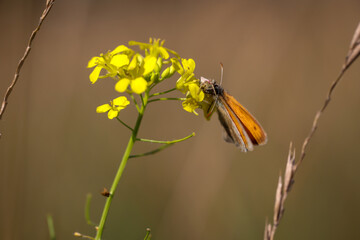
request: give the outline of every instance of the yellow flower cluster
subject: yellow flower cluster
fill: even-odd
[[[176,88],[182,92],[186,94],[186,100],[182,104],[185,111],[191,112],[198,115],[195,110],[201,106],[200,103],[204,100],[205,94],[200,88],[199,84],[199,80],[195,78],[194,72],[195,68],[195,61],[192,59],[181,59],[181,63],[176,59],[172,59],[173,65],[177,71],[181,76],[178,80],[176,84]]]
[[[137,46],[145,52],[145,57],[124,45],[120,45],[113,50],[99,56],[93,57],[88,63],[87,68],[94,68],[89,77],[92,84],[101,79],[109,77],[115,79],[115,90],[118,92],[126,92],[130,94],[134,93],[141,95],[146,91],[150,91],[153,86],[167,78],[169,78],[177,71],[180,75],[175,87],[186,95],[186,99],[182,104],[183,108],[188,112],[192,112],[196,114],[195,109],[200,107],[205,95],[199,87],[199,80],[195,78],[194,72],[195,68],[195,63],[193,59],[181,59],[177,53],[164,47],[164,42],[157,39],[150,39],[149,43],[145,43],[130,41],[128,46]],[[108,117],[111,119],[118,116],[119,111],[126,107],[129,103],[125,96],[115,99],[108,104],[105,104],[98,107],[97,112],[108,112]],[[162,71],[163,65],[169,65]],[[170,54],[175,56],[170,58]]]
[[[119,92],[125,92],[128,88],[129,84],[131,87],[131,91],[135,93],[139,94],[143,93],[146,89],[148,84],[144,77],[153,71],[155,67],[156,61],[156,56],[148,56],[144,58],[139,54],[135,54],[133,50],[130,49],[123,45],[120,45],[112,51],[104,54],[102,54],[98,57],[93,57],[89,62],[87,67],[90,68],[95,67],[93,71],[90,75],[90,80],[93,84],[100,78],[111,77],[118,81],[115,85],[115,90]],[[100,75],[102,69],[105,69],[107,71],[105,75]]]

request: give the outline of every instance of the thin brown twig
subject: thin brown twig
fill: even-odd
[[[46,6],[40,18],[39,22],[37,26],[33,31],[28,41],[28,43],[25,52],[23,56],[20,60],[16,69],[14,77],[4,96],[1,106],[0,111],[0,119],[1,119],[8,103],[8,99],[14,87],[18,80],[20,73],[22,67],[31,50],[32,43],[43,22],[50,11],[55,1],[56,0],[47,0],[46,2]]]
[[[331,100],[332,95],[335,88],[338,84],[346,71],[351,65],[360,55],[360,22],[356,29],[351,42],[349,50],[344,63],[340,72],[337,78],[331,84],[325,100],[323,105],[320,109],[316,114],[313,121],[312,127],[309,134],[305,139],[303,143],[299,160],[295,163],[295,150],[290,142],[290,146],[287,163],[284,175],[284,179],[283,181],[280,173],[276,193],[274,210],[273,223],[271,224],[266,221],[265,228],[264,236],[264,240],[273,240],[277,228],[282,218],[284,213],[284,209],[285,201],[289,193],[294,182],[295,174],[302,162],[305,157],[306,149],[309,143],[317,129],[319,119],[324,111],[327,107]]]

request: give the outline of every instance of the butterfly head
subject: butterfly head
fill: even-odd
[[[200,87],[205,94],[214,95],[212,96],[220,95],[222,94],[224,90],[223,89],[221,86],[217,84],[214,80],[210,80],[203,77],[201,77],[200,82]]]

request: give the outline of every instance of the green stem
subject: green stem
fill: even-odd
[[[155,101],[159,101],[174,100],[178,100],[183,101],[187,99],[185,98],[160,98],[156,99],[153,99],[148,101],[148,103],[155,102]]]
[[[167,144],[171,144],[183,141],[188,139],[196,135],[194,134],[196,133],[193,133],[183,138],[170,141],[162,141],[158,140],[146,139],[138,138],[135,140],[140,141],[147,142],[156,143]]]
[[[157,140],[145,139],[138,138],[135,140],[140,141],[147,142],[164,144],[164,145],[158,148],[151,151],[140,154],[134,155],[130,155],[129,158],[133,158],[145,156],[151,155],[161,151],[168,147],[173,145],[174,144],[179,142],[184,141],[196,135],[193,133],[181,139],[178,139],[170,141],[161,141]]]
[[[146,156],[154,154],[163,150],[168,147],[172,146],[173,144],[173,143],[171,144],[165,144],[158,148],[148,152],[140,154],[132,155],[129,156],[129,158],[134,158]]]
[[[140,98],[142,102],[142,105],[144,105],[144,100],[142,94],[140,94]]]
[[[90,207],[92,196],[89,192],[89,194],[87,194],[85,208],[85,219],[87,223],[87,224],[95,226],[96,224],[91,221],[90,216]]]
[[[132,93],[128,91],[128,92],[136,107],[139,113],[141,109],[140,108],[134,96],[133,97],[133,93]]]
[[[134,130],[128,125],[120,119],[117,117],[116,119],[127,128],[132,131]]]
[[[123,157],[116,174],[114,179],[110,190],[110,194],[106,201],[100,221],[100,222],[97,233],[95,238],[96,240],[100,240],[101,239],[105,224],[114,194],[124,171],[131,152],[134,144],[135,143],[137,134],[141,123],[146,106],[148,102],[148,91],[146,91],[145,94],[143,102],[145,103],[143,104],[139,110],[139,112],[137,120],[131,136],[128,143],[127,147],[124,153]]]
[[[147,233],[144,239],[145,240],[150,240],[151,238],[151,232],[150,228],[147,228]]]
[[[56,238],[54,225],[52,216],[49,214],[47,215],[47,219],[49,234],[50,240],[55,240]]]
[[[151,97],[148,98],[152,98],[154,96],[162,95],[176,90],[176,88],[174,88],[163,92],[155,93],[149,96]]]

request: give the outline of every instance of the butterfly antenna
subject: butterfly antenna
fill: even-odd
[[[223,66],[223,65],[220,61],[221,74],[220,87],[222,85],[223,77],[223,71],[224,73]]]
[[[216,93],[215,87],[212,85],[213,90],[216,96],[209,109],[207,116],[208,117],[214,112],[216,104],[217,104],[218,98],[219,97]],[[222,85],[223,77],[223,65],[220,61],[221,75],[220,82],[220,86]]]
[[[209,110],[208,113],[207,117],[210,117],[208,116],[212,115],[213,112],[217,103],[218,99],[219,96],[216,93],[215,87],[212,84],[212,86],[214,93],[216,96],[212,104],[212,105]],[[223,65],[220,61],[221,73],[220,86],[222,85],[223,75]]]

